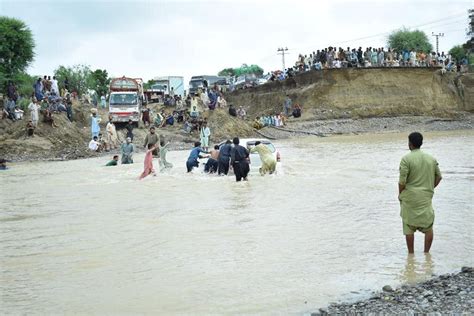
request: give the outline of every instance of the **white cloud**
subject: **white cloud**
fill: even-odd
[[[446,51],[453,45],[465,42],[463,29],[468,25],[462,21],[462,13],[472,6],[469,2],[451,3],[447,6],[445,2],[386,1],[382,2],[338,1],[151,1],[122,1],[118,4],[110,1],[54,2],[41,6],[47,9],[39,16],[34,1],[13,2],[8,0],[3,2],[2,9],[6,15],[12,15],[24,20],[33,30],[37,44],[36,59],[29,71],[34,74],[51,74],[58,65],[89,64],[93,68],[107,69],[110,74],[119,76],[126,75],[148,79],[158,75],[183,75],[187,81],[191,75],[214,74],[226,67],[237,67],[244,63],[261,65],[265,70],[278,69],[281,64],[281,57],[277,55],[276,48],[286,46],[290,49],[286,64],[292,64],[300,53],[307,54],[314,50],[332,45],[343,46],[381,46],[385,44],[386,34],[355,41],[351,40],[383,33],[404,26],[411,26],[431,21],[439,21],[422,27],[427,33],[449,31],[440,42],[440,49]],[[453,19],[441,20],[457,14]]]

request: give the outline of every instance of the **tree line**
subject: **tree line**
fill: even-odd
[[[25,96],[33,94],[33,83],[43,75],[32,76],[25,71],[34,59],[35,42],[31,30],[23,21],[10,17],[0,16],[0,91],[5,92],[9,81],[15,83],[18,93]],[[92,70],[88,65],[75,65],[73,66],[60,66],[53,72],[60,84],[64,84],[67,79],[71,92],[74,91],[81,95],[92,89],[99,95],[106,95],[110,79],[106,69]],[[433,49],[425,33],[418,30],[411,31],[403,28],[390,34],[387,41],[388,46],[400,52],[404,50],[415,50],[429,52]],[[470,20],[468,27],[467,35],[470,39],[464,44],[453,47],[449,52],[458,61],[468,56],[470,64],[474,63],[473,51],[474,43],[474,10],[472,9],[467,12]],[[259,65],[243,65],[237,68],[228,67],[220,71],[217,75],[224,76],[238,76],[248,74],[262,75],[264,71]]]

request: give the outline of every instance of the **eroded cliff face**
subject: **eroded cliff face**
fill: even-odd
[[[365,69],[349,68],[307,72],[281,82],[269,83],[252,89],[236,91],[228,95],[228,101],[236,106],[246,106],[250,115],[271,114],[282,111],[284,97],[288,93],[295,103],[299,103],[306,110],[305,116],[322,118],[395,116],[404,115],[433,115],[448,116],[457,111],[468,110],[472,111],[473,80],[472,75],[441,74],[440,69],[430,68],[383,68]]]
[[[453,83],[456,88],[456,92],[459,96],[462,102],[462,109],[470,112],[474,112],[474,73],[466,73],[466,74],[455,76],[450,80],[450,83]]]

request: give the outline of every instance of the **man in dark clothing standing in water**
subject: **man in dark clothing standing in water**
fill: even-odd
[[[151,126],[149,130],[150,130],[150,133],[146,135],[144,142],[144,146],[146,149],[149,144],[154,145],[155,145],[155,148],[152,153],[154,157],[159,157],[159,142],[160,140],[158,136],[155,132],[155,127]]]
[[[127,131],[126,137],[131,138],[132,142],[134,137],[133,133],[133,131],[134,125],[133,127],[133,122],[130,118],[128,122],[128,123],[125,127]]]
[[[230,139],[229,141],[228,139],[225,144],[221,146],[221,147],[219,151],[218,164],[218,173],[219,175],[223,174],[228,175],[230,156],[231,158],[231,152],[232,148]]]
[[[244,147],[239,145],[239,137],[234,137],[233,142],[234,146],[231,151],[231,163],[233,167],[235,176],[238,183],[243,178],[245,182],[247,180],[247,176],[250,170],[248,160],[249,154],[248,150]]]

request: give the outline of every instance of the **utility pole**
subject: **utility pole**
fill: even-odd
[[[440,33],[436,34],[433,32],[432,31],[432,36],[435,36],[436,38],[436,52],[438,55],[439,51],[439,37],[444,37],[444,33]]]
[[[285,53],[287,54],[289,54],[285,52],[289,50],[288,49],[287,47],[284,48],[282,47],[277,49],[277,54],[282,55],[282,67],[283,65],[282,71],[286,70],[285,69]]]

